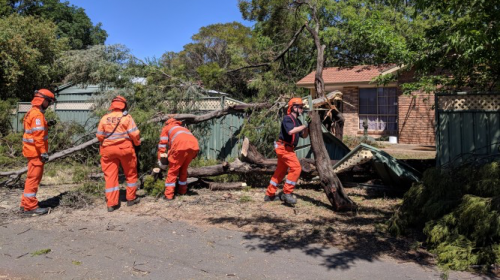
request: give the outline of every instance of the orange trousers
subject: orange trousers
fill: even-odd
[[[126,198],[128,201],[136,199],[136,191],[138,186],[137,163],[136,155],[132,144],[128,142],[123,142],[119,144],[110,146],[101,147],[101,166],[104,173],[105,181],[105,194],[108,208],[119,204],[119,180],[118,182],[119,165],[121,164],[127,181]]]
[[[199,150],[187,149],[189,150],[170,150],[168,159],[169,161],[169,166],[167,176],[165,183],[165,197],[169,199],[173,199],[174,195],[177,176],[179,176],[178,187],[178,193],[182,195],[187,193],[187,179],[188,175],[187,171],[190,163],[198,154]]]
[[[23,194],[21,198],[21,202],[20,206],[24,207],[25,211],[29,211],[38,208],[38,201],[36,197],[36,194],[38,190],[39,185],[43,175],[44,164],[39,157],[32,157],[28,159],[28,171]]]
[[[301,166],[299,161],[292,147],[279,142],[275,142],[275,150],[278,159],[277,168],[272,177],[269,185],[266,192],[266,195],[271,196],[275,196],[279,184],[280,184],[289,169],[289,172],[283,188],[283,192],[286,194],[289,194],[293,192],[295,186],[297,181],[300,176],[301,170]]]

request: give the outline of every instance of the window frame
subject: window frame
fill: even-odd
[[[362,122],[363,120],[367,120],[368,125],[368,117],[376,117],[376,129],[372,129],[368,128],[367,130],[371,132],[382,133],[398,133],[398,105],[399,107],[397,87],[373,87],[369,88],[359,88],[358,93],[358,130],[363,131]],[[361,113],[361,90],[373,90],[374,88],[376,92],[375,103],[376,113],[369,113],[367,114]],[[388,112],[391,106],[387,103],[386,105],[379,105],[379,97],[386,97],[389,103],[390,95],[386,94],[384,96],[385,89],[394,89],[394,93],[395,101],[396,105],[394,105],[395,111],[394,113],[381,113],[380,106],[385,106]],[[395,130],[388,130],[387,124],[384,130],[380,129],[380,123],[382,117],[388,118],[390,117],[394,117]],[[390,123],[386,121],[385,123]]]

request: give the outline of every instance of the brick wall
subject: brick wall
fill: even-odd
[[[344,87],[342,91],[344,104],[343,105],[343,114],[345,119],[344,126],[344,135],[353,137],[354,136],[358,136],[359,124],[359,87]]]
[[[408,72],[401,75],[398,80],[398,130],[399,128],[398,142],[405,144],[414,144],[435,145],[435,110],[432,108],[434,103],[434,94],[429,94],[417,91],[410,94],[412,95],[403,95],[401,85],[407,82],[411,82],[413,78],[413,72]]]

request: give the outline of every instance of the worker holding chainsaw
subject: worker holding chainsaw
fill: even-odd
[[[177,178],[179,176],[177,193],[183,195],[187,193],[187,179],[188,175],[187,171],[190,163],[197,155],[199,151],[199,145],[197,140],[187,128],[182,125],[181,121],[174,118],[171,118],[166,121],[161,133],[158,148],[158,163],[161,169],[165,170],[168,167],[167,177],[165,183],[165,200],[172,200],[174,196]],[[168,153],[168,163],[161,163],[161,154]]]
[[[307,126],[303,125],[298,118],[303,112],[303,103],[301,98],[292,98],[288,103],[287,115],[283,119],[279,136],[279,140],[274,142],[275,151],[278,159],[277,168],[271,179],[264,198],[264,202],[273,201],[277,198],[287,203],[293,205],[297,203],[296,198],[292,195],[293,191],[301,172],[301,166],[294,150],[298,143],[300,137],[305,138],[310,134]],[[288,169],[288,174],[284,185],[282,194],[276,195],[277,188],[287,173]]]
[[[119,186],[118,175],[120,163],[126,176],[127,186],[126,191],[127,207],[136,204],[141,200],[136,196],[136,191],[138,187],[137,162],[137,156],[134,147],[139,147],[141,143],[140,138],[140,132],[132,117],[127,111],[127,100],[123,97],[118,95],[113,99],[109,108],[110,112],[101,118],[96,135],[100,143],[101,164],[105,179],[105,193],[108,213],[116,210],[119,206]]]

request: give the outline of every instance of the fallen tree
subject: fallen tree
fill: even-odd
[[[230,106],[224,109],[211,112],[203,115],[185,114],[164,114],[158,115],[147,121],[147,124],[152,123],[156,123],[165,121],[171,118],[173,118],[184,121],[187,124],[194,124],[206,121],[214,118],[218,118],[232,113],[241,112],[251,109],[257,109],[270,108],[272,104],[266,103],[256,103],[254,104],[241,104]],[[69,155],[98,143],[97,137],[71,148],[52,154],[49,158],[48,162],[51,162]],[[23,174],[27,172],[27,167],[25,167],[17,170],[0,172],[0,177],[9,177],[7,180],[0,182],[0,186],[6,186],[14,184],[18,181]]]

